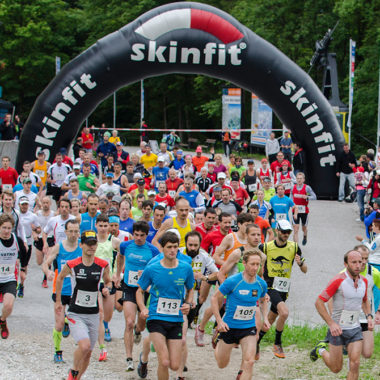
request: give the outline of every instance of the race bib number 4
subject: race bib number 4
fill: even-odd
[[[78,290],[77,292],[75,304],[82,307],[96,307],[97,305],[97,301],[98,293],[97,291],[93,292]]]
[[[285,213],[279,213],[277,214],[276,215],[276,221],[285,220],[287,219],[287,214]]]
[[[283,277],[275,277],[273,283],[273,289],[274,289],[280,292],[289,292],[290,284],[290,279]]]
[[[343,310],[340,318],[339,325],[343,326],[344,327],[350,327],[357,323],[358,323],[359,315],[360,312],[359,311],[355,311]]]
[[[14,273],[15,271],[15,264],[11,265],[12,264],[1,264],[0,267],[0,276],[8,276]]]
[[[172,316],[179,315],[179,313],[181,304],[181,300],[179,299],[171,299],[160,297],[159,297],[157,305],[157,314],[174,315]]]
[[[138,272],[136,271],[129,271],[128,276],[128,285],[137,286],[138,278],[139,280]]]
[[[237,306],[234,314],[233,319],[246,321],[251,320],[252,320],[255,314],[256,308],[256,306]]]

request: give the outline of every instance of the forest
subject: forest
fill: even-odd
[[[380,19],[380,0],[209,0],[203,2],[228,12],[243,24],[278,48],[307,72],[315,49],[315,42],[323,37],[327,30],[339,22],[329,49],[337,54],[340,95],[342,101],[348,104],[349,62],[349,38],[356,41],[356,54],[354,99],[352,123],[352,145],[355,153],[376,144],[379,73]],[[0,85],[3,89],[3,98],[15,104],[18,112],[25,121],[36,99],[55,75],[55,56],[61,57],[62,66],[103,37],[127,24],[148,10],[174,1],[142,0],[119,1],[114,0],[1,0],[0,5]],[[222,109],[221,98],[222,88],[233,84],[216,79],[199,75],[172,75],[153,77],[145,80],[145,119],[149,127],[171,130],[185,128],[221,128]],[[140,82],[120,89],[117,93],[117,128],[138,128],[140,124]],[[98,126],[104,122],[109,128],[113,125],[112,97],[100,104],[87,122]],[[244,111],[242,126],[248,128],[250,121],[250,94],[245,91],[243,99]],[[322,71],[314,66],[309,73],[319,87],[322,82]],[[280,122],[276,119],[275,126],[280,127]]]

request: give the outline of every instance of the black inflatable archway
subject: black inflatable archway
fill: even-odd
[[[340,151],[344,139],[330,105],[311,78],[300,68],[272,45],[255,34],[228,14],[209,5],[191,2],[169,4],[153,9],[119,30],[103,38],[66,65],[38,98],[24,128],[17,157],[17,167],[20,168],[23,161],[33,159],[39,150],[43,149],[50,160],[62,146],[68,146],[76,136],[78,129],[100,102],[119,88],[145,78],[171,73],[198,73],[226,80],[255,93],[273,108],[279,118],[306,147],[309,168],[308,177],[311,185],[320,197],[335,197],[337,181],[335,170],[336,153]]]

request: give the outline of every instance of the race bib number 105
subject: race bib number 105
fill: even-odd
[[[234,314],[233,319],[246,321],[251,320],[252,320],[255,314],[256,308],[256,306],[237,306]]]

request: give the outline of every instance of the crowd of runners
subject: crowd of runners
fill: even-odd
[[[292,167],[291,158],[280,151],[274,156],[262,159],[258,166],[250,159],[244,165],[241,157],[230,154],[227,166],[220,154],[205,154],[199,145],[193,154],[184,154],[178,146],[162,142],[158,154],[153,153],[150,144],[143,140],[137,153],[130,154],[115,134],[103,133],[97,149],[89,129],[85,127],[71,159],[64,148],[56,155],[52,163],[47,162],[42,150],[34,162],[24,162],[21,173],[10,167],[10,158],[3,155],[0,176],[2,183],[0,226],[0,301],[2,305],[0,320],[1,339],[12,337],[12,311],[16,298],[29,297],[27,275],[32,252],[41,268],[41,287],[52,288],[52,310],[55,318],[51,343],[54,363],[63,363],[62,339],[71,335],[76,344],[67,379],[80,379],[88,367],[93,349],[97,343],[100,350],[99,361],[113,360],[107,354],[107,345],[112,343],[112,319],[115,312],[123,313],[125,321],[124,336],[126,371],[137,371],[140,378],[147,378],[152,349],[156,352],[158,364],[157,379],[169,379],[169,370],[174,371],[177,379],[184,379],[188,368],[187,331],[192,328],[196,346],[201,350],[208,342],[213,345],[217,367],[223,368],[228,365],[233,347],[241,346],[242,357],[237,379],[252,379],[254,362],[260,359],[260,343],[269,329],[276,329],[272,355],[280,359],[287,358],[282,343],[282,336],[289,314],[286,302],[290,290],[292,267],[296,265],[307,278],[308,266],[300,248],[308,243],[309,202],[316,199],[315,193],[305,182],[305,173]],[[347,352],[349,359],[348,379],[359,379],[360,356],[371,357],[374,347],[374,324],[379,322],[380,253],[377,242],[380,231],[380,216],[374,209],[367,239],[357,236],[360,243],[342,257],[342,271],[329,283],[316,302],[316,309],[329,327],[326,339],[317,343],[309,357],[314,361],[321,357],[332,372],[342,370],[343,354]],[[208,339],[205,334],[207,324],[214,324],[212,338]],[[138,344],[141,354],[133,358],[133,348]]]

